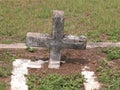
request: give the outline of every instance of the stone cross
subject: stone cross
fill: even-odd
[[[85,49],[86,47],[86,43],[87,41],[85,36],[78,36],[68,35],[64,35],[64,12],[62,11],[55,10],[53,11],[52,22],[52,33],[51,35],[38,33],[33,33],[31,32],[27,33],[26,40],[26,45],[29,47],[45,47],[50,48],[50,56],[48,68],[57,68],[57,70],[60,66],[61,52],[61,50],[62,48],[67,49]]]

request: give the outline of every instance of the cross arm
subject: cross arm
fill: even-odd
[[[27,32],[26,39],[26,45],[29,47],[49,47],[51,41],[51,37],[47,34],[36,33],[30,32],[28,34]]]
[[[86,48],[86,44],[87,40],[85,36],[77,36],[69,35],[65,35],[62,40],[61,42],[55,42],[57,43],[53,46],[57,46],[55,45],[62,47],[60,48],[73,49],[85,49]],[[51,44],[52,46],[52,41],[53,41],[51,37],[47,34],[35,33],[29,32],[28,34],[27,32],[26,41],[26,45],[30,47],[46,47],[50,48]]]
[[[87,38],[84,36],[77,36],[69,35],[65,35],[62,41],[62,48],[75,49],[86,49]]]

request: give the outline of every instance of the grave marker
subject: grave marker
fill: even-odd
[[[85,49],[86,47],[86,43],[87,41],[85,36],[79,36],[81,37],[77,36],[69,35],[64,35],[64,12],[62,11],[55,10],[54,12],[53,10],[52,25],[52,35],[44,34],[37,33],[33,33],[31,32],[27,33],[26,40],[26,45],[30,47],[45,47],[50,48],[50,53],[49,66],[47,67],[52,68],[58,68],[60,67],[61,51],[62,47],[64,49]]]

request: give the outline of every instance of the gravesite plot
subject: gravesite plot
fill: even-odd
[[[102,47],[102,43],[100,46],[100,43],[95,45],[96,44],[87,44],[87,40],[85,36],[81,36],[65,35],[63,30],[64,28],[64,13],[63,11],[59,11],[55,10],[57,11],[53,11],[53,15],[52,20],[53,18],[52,27],[52,36],[45,34],[36,33],[28,32],[26,36],[26,46],[22,47],[25,49],[19,48],[18,46],[16,47],[20,49],[13,49],[12,50],[12,46],[8,48],[11,48],[11,49],[1,49],[0,54],[1,52],[1,59],[5,59],[6,61],[5,62],[1,61],[1,63],[0,63],[3,67],[0,72],[0,76],[4,78],[0,78],[1,82],[0,87],[3,90],[5,89],[10,90],[75,90],[73,89],[80,90],[104,90],[104,88],[107,88],[113,90],[113,89],[117,89],[119,90],[120,82],[120,72],[116,71],[120,69],[119,63],[120,63],[120,47],[98,48],[97,47]],[[107,43],[105,44],[109,46],[114,44],[112,42],[112,44]],[[105,79],[105,83],[101,83],[102,79]],[[115,60],[113,61],[109,61],[108,63],[107,59]],[[109,86],[110,83],[110,85],[115,84],[114,83],[117,85],[113,86]],[[115,44],[113,45],[119,46],[119,43]],[[114,79],[119,80],[116,82],[114,82]],[[106,86],[107,82],[109,82],[108,86]],[[5,71],[8,70],[5,68],[9,68],[9,71]],[[32,48],[34,47],[39,47],[37,48]],[[108,75],[109,76],[104,76],[104,75]],[[13,48],[15,48],[14,45]],[[6,88],[3,87],[6,86]],[[43,47],[45,48],[40,48]],[[20,59],[15,59],[18,58]],[[12,67],[13,64],[13,69]]]
[[[53,12],[52,15],[51,24],[52,28],[48,31],[52,33],[43,33],[35,31],[29,30],[26,32],[26,37],[20,37],[25,39],[24,43],[2,44],[0,44],[0,90],[120,90],[120,46],[119,37],[120,33],[118,32],[114,38],[115,39],[118,34],[117,42],[110,41],[102,42],[95,42],[89,41],[89,35],[91,35],[91,33],[83,34],[84,35],[72,34],[66,33],[65,29],[66,20],[71,17],[66,17],[66,13],[63,9],[61,10],[53,10],[53,8],[52,8]],[[36,2],[31,1],[30,3],[29,1],[30,6],[25,10],[25,13],[27,9],[31,9],[31,4],[37,6]],[[107,36],[104,36],[106,34],[105,31],[103,36],[101,36],[100,35],[100,40],[108,38]],[[40,20],[44,19],[47,20],[43,14],[42,19],[39,15]],[[42,2],[39,2],[45,4],[46,1],[39,0]],[[22,5],[19,7],[25,8],[24,4],[20,4]],[[21,10],[17,7],[15,12]],[[88,13],[87,12],[87,17],[88,17],[92,18]],[[0,5],[4,5],[3,0],[0,4]],[[29,29],[32,27],[32,26],[35,21],[34,20]],[[92,39],[96,39],[93,34]],[[19,25],[18,27],[14,29],[20,29]],[[9,37],[11,35],[8,30]],[[68,2],[70,2],[73,4],[72,0]],[[0,21],[2,21],[2,19],[0,16]],[[46,23],[45,22],[45,27],[47,27]],[[1,30],[0,33],[4,33]],[[113,35],[115,35],[112,33],[108,33]],[[1,42],[3,38],[0,38]],[[19,5],[17,2],[16,6]],[[48,6],[52,7],[53,6],[47,5]],[[78,16],[74,16],[72,17],[77,17]],[[67,0],[63,1],[66,2]],[[78,32],[75,31],[77,34]],[[73,31],[70,32],[74,32],[74,30]],[[53,2],[52,0],[50,1]],[[60,1],[55,1],[58,2]],[[33,11],[33,6],[32,9]],[[108,6],[107,9],[109,8]],[[7,13],[7,8],[6,11]],[[24,15],[22,12],[21,13]],[[29,17],[29,12],[28,15]],[[9,25],[8,26],[10,29]],[[18,34],[17,32],[16,35]],[[14,38],[16,37],[11,37]],[[5,39],[4,37],[3,40]]]

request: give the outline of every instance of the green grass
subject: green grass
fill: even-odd
[[[12,67],[8,65],[9,66],[0,66],[0,77],[6,77],[11,75]]]
[[[84,82],[83,76],[79,73],[77,74],[67,76],[63,76],[56,74],[51,74],[48,76],[43,78],[39,76],[35,75],[29,75],[27,76],[28,80],[27,82],[29,89],[30,90],[81,90],[81,89],[83,86],[83,80]]]
[[[51,19],[53,10],[63,10],[65,13],[65,33],[67,34],[80,35],[82,34],[87,36],[89,41],[95,41],[93,42],[104,41],[120,41],[120,10],[120,0],[72,0],[24,0],[6,0],[8,1],[1,0],[0,3],[0,43],[6,43],[23,42],[25,41],[25,37],[26,33],[31,31],[36,32],[46,33],[50,33],[52,28],[52,24]]]
[[[11,75],[12,67],[12,62],[15,60],[13,56],[10,52],[7,51],[3,52],[0,56],[1,65],[0,66],[0,77],[6,77]]]
[[[1,84],[0,82],[0,90],[5,90],[6,88],[6,84],[2,82]]]
[[[116,60],[120,60],[120,48],[118,47],[108,47],[110,48],[105,48],[101,50],[105,53],[106,53],[106,58],[105,59],[100,61],[98,65],[98,69],[97,67],[96,72],[97,73],[99,82],[102,82],[100,83],[104,84],[104,90],[120,90],[120,70],[109,65],[109,61]]]
[[[103,52],[107,54],[107,59],[109,60],[120,59],[120,48],[118,47],[108,47],[110,48],[103,49]]]
[[[36,48],[28,47],[25,49],[29,52],[34,52],[38,50]]]
[[[12,62],[15,60],[12,54],[8,51],[4,51],[1,55],[0,53],[0,78],[5,78],[3,79],[10,77],[12,70]],[[0,90],[6,90],[6,88],[8,85],[6,82],[0,81]]]
[[[106,60],[102,60],[104,61],[99,62],[99,66],[96,71],[98,75],[98,79],[100,83],[101,82],[103,84],[105,85],[103,86],[104,88],[104,90],[120,90],[120,70],[116,70],[111,67],[108,65],[108,61]]]

